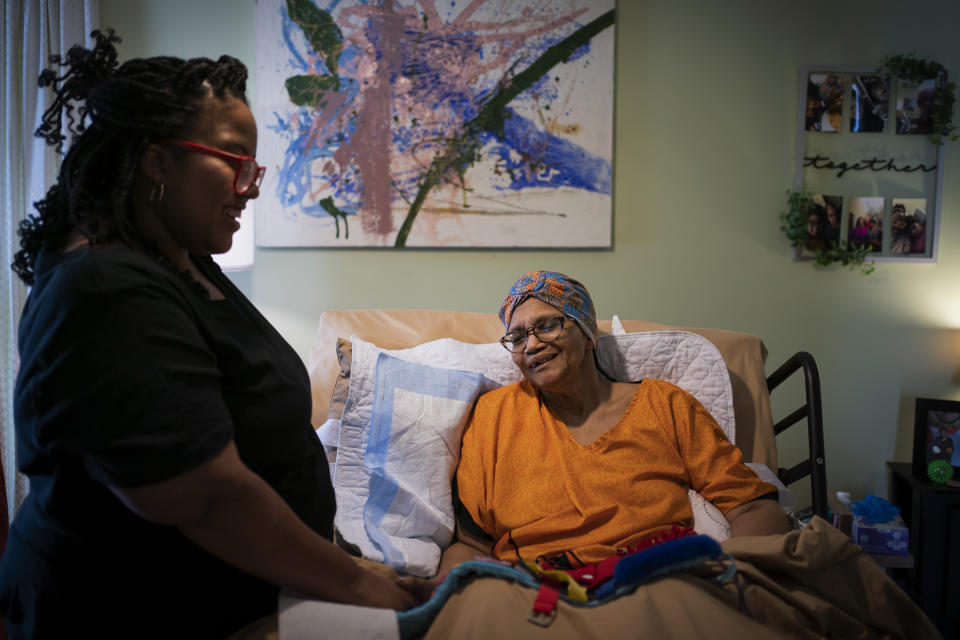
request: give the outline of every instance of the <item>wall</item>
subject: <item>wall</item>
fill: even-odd
[[[876,65],[883,56],[915,50],[960,75],[960,48],[955,45],[960,3],[924,0],[907,5],[887,0],[809,0],[802,3],[762,0],[619,2],[617,24],[615,187],[615,248],[609,251],[257,250],[254,270],[231,276],[306,359],[319,316],[324,309],[390,307],[494,311],[511,281],[525,269],[548,268],[571,273],[588,285],[602,315],[750,332],[762,336],[770,352],[768,371],[799,349],[813,353],[819,365],[823,390],[828,479],[831,488],[886,496],[885,460],[910,460],[915,397],[960,398],[960,143],[947,145],[938,264],[880,264],[870,277],[842,269],[817,270],[808,263],[793,263],[777,217],[792,183],[800,67],[807,64]],[[173,53],[181,56],[231,54],[254,66],[253,3],[234,0],[101,0],[101,24],[115,27],[125,40],[119,47],[122,58]],[[792,438],[780,463],[796,461],[806,441]]]

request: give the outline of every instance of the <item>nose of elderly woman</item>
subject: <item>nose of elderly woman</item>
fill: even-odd
[[[544,348],[547,343],[541,340],[533,331],[528,333],[524,349],[524,353],[534,353]]]

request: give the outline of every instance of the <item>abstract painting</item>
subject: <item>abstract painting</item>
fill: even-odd
[[[612,167],[614,0],[258,0],[256,12],[256,63],[254,108],[260,132],[258,160],[268,168],[256,209],[256,235],[259,246],[378,247],[610,247],[612,239]]]

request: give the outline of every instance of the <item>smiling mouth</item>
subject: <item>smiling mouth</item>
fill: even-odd
[[[531,371],[540,368],[544,364],[554,359],[558,354],[552,354],[546,357],[535,359],[528,364],[528,367]]]
[[[227,216],[229,218],[238,224],[240,223],[240,216],[244,211],[238,207],[226,207],[223,211]]]

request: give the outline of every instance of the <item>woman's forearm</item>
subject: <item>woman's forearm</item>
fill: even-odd
[[[472,560],[479,556],[483,557],[490,554],[486,551],[482,551],[463,542],[456,541],[444,550],[442,554],[438,569],[438,575],[443,575],[451,569],[461,563]]]
[[[786,533],[791,529],[791,521],[777,501],[765,499],[758,499],[730,510],[726,515],[731,527],[731,536],[769,535]]]
[[[213,459],[177,477],[145,487],[111,489],[135,512],[153,522],[177,526],[184,535],[210,553],[239,569],[275,584],[318,599],[363,605],[403,609],[416,604],[412,596],[387,579],[359,567],[348,554],[309,528],[265,481],[242,464],[232,443]]]
[[[243,571],[317,599],[361,604],[367,596],[363,591],[364,571],[343,551],[308,528],[261,478],[251,473],[252,478],[234,493],[220,496],[212,501],[199,521],[178,526],[184,535],[209,552]]]

